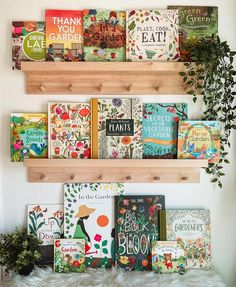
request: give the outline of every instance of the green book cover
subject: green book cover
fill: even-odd
[[[125,61],[125,53],[126,33],[125,29],[126,25],[126,13],[123,11],[99,10],[93,9],[88,10],[84,10],[84,44],[85,60],[93,62],[98,61]]]
[[[11,140],[10,144],[11,156],[11,161],[16,162],[22,161],[26,158],[48,158],[48,121],[47,114],[21,113],[12,113],[10,118],[11,132]]]
[[[188,45],[193,45],[201,38],[208,36],[212,36],[212,34],[217,35],[218,33],[218,7],[208,6],[168,6],[168,9],[178,9],[179,13],[179,34],[181,59],[186,61],[190,60],[189,55],[188,49]]]

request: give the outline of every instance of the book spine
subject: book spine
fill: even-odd
[[[92,159],[98,159],[98,99],[92,99],[91,102],[91,107],[92,115],[91,120],[92,118],[91,125],[91,139],[92,155]]]
[[[50,110],[51,102],[48,102],[48,158],[51,158],[51,112]]]
[[[160,231],[159,237],[159,239],[160,241],[164,241],[168,240],[166,238],[166,211],[164,210],[159,210],[159,233]]]
[[[126,11],[126,42],[125,53],[126,61],[129,60],[129,50],[128,52],[129,44],[129,28],[128,30],[129,25],[128,24],[129,11],[130,10]]]

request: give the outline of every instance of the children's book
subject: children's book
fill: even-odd
[[[64,214],[63,205],[57,204],[53,204],[47,205],[45,204],[35,205],[29,204],[27,210],[28,210],[27,223],[28,234],[33,234],[39,238],[42,242],[40,247],[41,257],[37,264],[41,265],[53,263],[53,249],[54,239],[60,238],[63,236],[64,228]]]
[[[221,139],[220,130],[220,123],[217,121],[180,121],[178,131],[178,159],[188,159],[186,158],[194,159],[208,159],[210,163],[218,162],[220,154],[220,137]]]
[[[179,120],[186,120],[188,116],[187,104],[183,103],[149,103],[147,104],[143,104],[143,120],[142,124],[143,144],[143,158],[177,158],[177,148],[178,128],[178,124]]]
[[[49,129],[49,158],[62,158],[85,159],[91,157],[91,147],[90,143],[91,127],[91,112],[89,103],[73,103],[53,102],[49,102],[48,107]]]
[[[21,62],[26,61],[44,61],[46,52],[45,47],[45,22],[29,21],[13,21],[12,24],[12,69],[15,70],[15,69],[20,70],[21,68]]]
[[[165,208],[165,197],[162,195],[146,195],[132,196],[127,195],[123,196],[115,197],[115,210],[116,246],[116,251],[117,265],[126,270],[151,270],[151,240],[159,240],[161,236],[160,231],[158,211]]]
[[[176,61],[179,57],[179,41],[178,28],[179,30],[178,22],[179,22],[177,10],[128,10],[126,16],[127,20],[126,27],[127,30],[126,57],[128,61]]]
[[[84,44],[85,60],[93,62],[98,61],[125,61],[126,30],[126,15],[125,11],[103,10],[89,9],[91,10],[84,10]]]
[[[113,205],[114,195],[123,194],[125,185],[117,183],[81,183],[77,184],[64,184],[64,200],[65,222],[65,238],[80,238],[85,240],[85,246],[86,266],[93,267],[110,267],[114,261],[114,251],[115,253],[114,244],[114,203]]]
[[[92,158],[107,159],[111,158],[114,159],[133,159],[142,158],[142,104],[139,98],[135,98],[131,99],[127,98],[114,98],[112,99],[92,99]]]
[[[62,273],[75,272],[82,273],[80,272],[85,272],[85,243],[83,239],[57,239],[55,240],[54,241],[54,271],[57,272]]]
[[[178,241],[179,245],[186,251],[187,264],[187,268],[207,269],[211,269],[211,233],[210,212],[209,210],[199,209],[191,210],[166,210],[167,237],[168,241],[174,240]]]
[[[46,10],[45,14],[46,24],[46,60],[49,61],[61,62],[65,61],[70,62],[74,62],[83,61],[84,57],[83,48],[83,12],[79,10]]]
[[[11,132],[11,161],[16,162],[22,161],[26,158],[48,158],[48,121],[47,114],[21,113],[12,113],[10,118]]]
[[[189,54],[188,45],[192,46],[201,38],[208,36],[217,35],[218,33],[218,7],[208,6],[168,6],[169,9],[177,9],[179,12],[179,28],[180,46],[181,60],[186,61],[190,61],[191,59]]]
[[[158,273],[171,273],[178,272],[181,274],[183,274],[185,270],[186,261],[184,248],[181,247],[177,241],[155,241],[155,240],[151,242],[152,250],[152,270]]]

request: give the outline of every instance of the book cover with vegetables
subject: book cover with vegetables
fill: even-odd
[[[210,211],[208,210],[202,209],[182,210],[166,210],[167,237],[168,241],[174,240],[178,241],[178,244],[184,249],[186,253],[187,263],[187,268],[207,269],[211,269],[211,234]]]
[[[183,274],[185,270],[186,262],[185,253],[186,253],[179,243],[176,241],[157,241],[153,240],[151,244],[152,248],[152,270],[156,272],[161,274],[164,273],[173,273],[178,272],[181,274]]]
[[[10,124],[11,128],[10,132],[11,136],[10,148],[11,152],[11,161],[15,162],[19,162],[24,160],[24,158],[48,158],[48,119],[47,114],[21,113],[12,113],[10,117]]]
[[[85,272],[85,243],[83,239],[58,239],[54,240],[54,271],[57,272],[61,273],[76,272],[78,273]]]
[[[169,9],[177,9],[179,12],[179,30],[180,48],[181,60],[185,61],[189,61],[191,60],[188,49],[189,45],[192,46],[201,38],[208,36],[217,35],[218,33],[218,7],[208,6],[168,6]]]
[[[84,60],[83,43],[83,12],[79,10],[46,10],[45,14],[46,24],[46,61],[65,62],[76,62]]]
[[[194,159],[208,159],[210,163],[218,162],[220,154],[220,140],[221,136],[220,131],[220,123],[217,121],[180,121],[178,131],[178,159],[188,159],[186,158]]]
[[[85,159],[91,157],[91,146],[90,142],[91,132],[91,112],[89,103],[76,103],[54,102],[49,102],[48,107],[49,129],[49,158],[62,158]]]
[[[126,28],[127,26],[126,49],[126,57],[128,61],[176,61],[179,57],[179,36],[178,32],[179,26],[178,24],[179,20],[177,10],[129,10],[126,15],[127,19]]]
[[[142,104],[140,99],[136,98],[128,99],[130,98],[114,98],[112,99],[92,99],[92,158],[107,159],[122,159],[142,158]]]
[[[143,105],[143,119],[142,123],[143,145],[143,158],[177,158],[177,148],[178,128],[178,124],[179,120],[186,120],[188,116],[188,108],[187,104],[183,103],[148,103]]]
[[[44,61],[46,53],[45,44],[45,22],[29,21],[13,21],[12,24],[12,69],[15,70],[15,69],[20,70],[21,68],[21,62],[26,61]]]
[[[125,61],[125,55],[126,33],[126,11],[102,10],[91,9],[89,10],[84,10],[84,44],[85,60],[93,62],[98,61]]]
[[[165,197],[162,195],[145,195],[134,196],[124,195],[124,196],[115,196],[115,210],[116,246],[116,261],[118,266],[127,270],[137,270],[141,271],[146,270],[151,270],[152,261],[151,258],[151,241],[160,239],[160,231],[158,210],[165,208]]]
[[[65,238],[81,238],[85,240],[85,246],[86,266],[91,267],[110,267],[114,261],[114,232],[115,234],[114,225],[114,203],[113,205],[114,195],[123,194],[124,190],[124,185],[120,183],[81,183],[77,184],[64,184],[64,201],[65,223]]]

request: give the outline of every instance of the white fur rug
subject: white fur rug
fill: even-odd
[[[76,287],[81,286],[88,287],[92,286],[103,287],[147,287],[157,286],[164,287],[215,287],[225,287],[225,285],[214,271],[209,271],[191,270],[186,272],[185,275],[173,274],[158,275],[152,272],[126,272],[113,268],[112,270],[96,269],[87,269],[87,273],[79,274],[74,273],[64,274],[56,273],[52,272],[50,268],[45,269],[41,269],[37,267],[30,275],[25,277],[17,275],[13,276],[2,285],[0,280],[0,286],[13,287]]]

